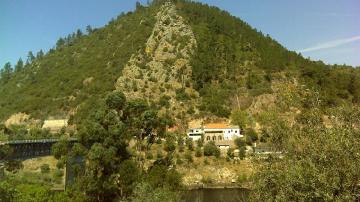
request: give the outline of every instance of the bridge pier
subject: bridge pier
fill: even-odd
[[[4,179],[5,177],[5,172],[4,171],[5,167],[3,162],[0,162],[0,181]]]

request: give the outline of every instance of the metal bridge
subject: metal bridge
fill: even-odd
[[[11,152],[10,156],[7,157],[7,160],[23,159],[27,159],[37,157],[46,156],[51,155],[51,150],[53,145],[59,141],[59,139],[37,139],[35,140],[17,140],[2,142],[0,142],[0,147],[7,145],[11,148],[12,152]],[[70,144],[77,142],[77,138],[69,138],[68,140]]]

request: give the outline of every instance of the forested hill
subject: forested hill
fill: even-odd
[[[138,4],[135,11],[120,15],[103,28],[95,29],[88,28],[85,34],[80,30],[59,39],[53,49],[46,53],[41,51],[36,54],[30,52],[25,63],[21,61],[14,65],[6,64],[1,71],[0,90],[0,120],[5,120],[13,113],[24,112],[36,118],[45,119],[49,117],[68,117],[79,109],[88,107],[109,92],[115,90],[126,90],[128,96],[157,98],[147,100],[160,108],[173,109],[174,117],[205,115],[214,115],[227,118],[233,109],[240,107],[245,110],[252,106],[258,96],[274,94],[274,85],[286,81],[304,85],[309,89],[318,92],[324,108],[345,104],[360,103],[360,70],[346,66],[330,66],[318,61],[311,61],[294,52],[289,51],[269,36],[266,36],[239,19],[222,10],[199,3],[181,0],[174,1],[166,7],[165,1],[157,0],[146,6]]]

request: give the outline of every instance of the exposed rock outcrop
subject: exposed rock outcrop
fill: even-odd
[[[182,17],[176,13],[176,6],[169,2],[162,6],[156,17],[157,21],[154,27],[151,35],[148,39],[144,50],[140,50],[132,56],[123,70],[121,76],[116,83],[116,89],[124,92],[129,99],[144,98],[153,101],[157,101],[162,96],[168,96],[172,112],[177,112],[185,110],[194,105],[199,95],[192,87],[191,81],[192,69],[190,65],[190,58],[197,45],[195,38],[190,26],[186,25]],[[176,99],[176,93],[180,91],[192,99],[185,100]]]
[[[31,116],[25,113],[23,113],[19,112],[19,113],[14,114],[9,117],[4,123],[7,128],[8,128],[12,125],[18,125],[35,126],[39,126],[40,124],[40,120],[36,120],[31,118]]]

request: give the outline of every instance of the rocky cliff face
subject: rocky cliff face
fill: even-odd
[[[161,8],[156,17],[157,21],[150,36],[147,41],[145,50],[140,50],[132,56],[124,68],[121,75],[118,79],[115,86],[116,90],[123,91],[129,99],[144,98],[150,101],[156,101],[165,96],[170,103],[171,111],[178,113],[182,111],[187,110],[195,105],[199,96],[197,92],[192,87],[191,81],[192,69],[189,61],[192,54],[197,45],[194,35],[190,27],[184,23],[183,18],[177,14],[175,6],[171,3],[165,3]]]

